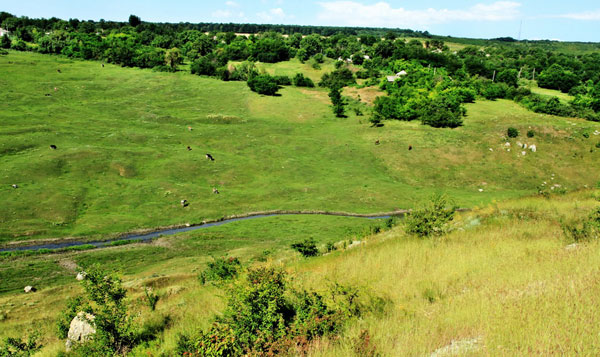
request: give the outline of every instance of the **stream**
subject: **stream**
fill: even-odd
[[[90,245],[98,248],[109,246],[114,242],[119,241],[131,241],[148,242],[155,238],[162,237],[195,230],[224,225],[231,222],[277,216],[304,215],[310,214],[317,215],[328,215],[360,218],[373,219],[383,219],[390,218],[393,214],[374,216],[353,214],[319,213],[273,213],[271,214],[260,214],[250,215],[243,217],[229,218],[214,222],[207,223],[177,228],[165,229],[143,234],[132,234],[108,240],[96,241],[70,241],[50,243],[44,243],[36,245],[22,246],[7,248],[1,248],[0,252],[29,251],[34,251],[44,249],[55,250],[86,245]],[[393,216],[399,216],[403,214],[399,212]]]

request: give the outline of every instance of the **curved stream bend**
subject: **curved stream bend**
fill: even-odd
[[[409,211],[399,211],[370,214],[358,214],[342,212],[312,211],[273,211],[271,212],[253,213],[236,216],[232,216],[215,221],[209,222],[206,221],[198,225],[194,225],[163,229],[148,233],[138,234],[130,234],[108,240],[98,241],[70,241],[64,242],[46,243],[35,245],[6,248],[0,249],[0,252],[23,251],[32,251],[44,249],[61,249],[85,245],[91,245],[95,247],[105,247],[116,241],[135,241],[146,242],[157,237],[171,235],[184,232],[206,228],[223,225],[232,222],[266,217],[290,215],[326,215],[350,217],[377,219],[389,218],[393,216],[404,216]]]

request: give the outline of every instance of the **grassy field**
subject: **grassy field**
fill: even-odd
[[[598,341],[600,314],[598,241],[580,243],[573,247],[561,228],[561,222],[586,215],[600,204],[600,191],[585,190],[548,199],[537,197],[505,201],[460,214],[453,224],[453,232],[439,238],[421,239],[405,235],[401,226],[377,235],[355,235],[362,223],[348,230],[339,228],[362,220],[341,219],[323,234],[322,242],[353,236],[359,237],[365,244],[321,257],[305,259],[283,247],[266,258],[267,264],[255,259],[271,236],[301,236],[323,223],[296,217],[277,218],[236,224],[227,231],[224,226],[210,232],[159,242],[151,247],[130,247],[98,252],[59,256],[55,259],[70,260],[83,264],[93,260],[122,271],[133,311],[140,314],[139,322],[163,321],[167,315],[171,322],[155,342],[137,347],[133,355],[171,354],[178,334],[209,326],[211,318],[223,308],[222,291],[216,287],[199,285],[196,275],[206,263],[206,257],[183,255],[164,261],[158,253],[156,261],[142,269],[127,267],[140,257],[135,252],[142,249],[187,250],[201,251],[211,236],[221,235],[219,241],[238,240],[232,237],[255,237],[262,229],[264,242],[253,239],[254,245],[224,243],[219,253],[240,256],[245,265],[280,265],[289,272],[295,285],[323,291],[334,282],[360,287],[362,291],[387,300],[384,314],[371,314],[357,320],[351,320],[337,341],[323,340],[316,344],[309,355],[316,356],[358,355],[354,349],[361,331],[367,330],[378,353],[385,356],[399,355],[416,356],[428,355],[451,344],[471,346],[458,354],[485,355],[573,354],[596,355],[600,349]],[[14,294],[0,296],[0,337],[26,334],[34,326],[43,332],[44,349],[40,356],[52,356],[64,349],[64,342],[55,338],[54,321],[66,297],[77,295],[80,291],[71,273],[71,282],[26,295]],[[151,312],[139,301],[145,286],[152,286],[161,297],[156,312]],[[127,264],[114,263],[126,258]]]
[[[447,192],[460,206],[471,207],[498,199],[516,197],[536,192],[537,185],[552,178],[572,189],[598,183],[598,152],[593,148],[600,137],[583,138],[583,132],[599,129],[600,125],[577,119],[565,119],[531,113],[509,101],[481,102],[469,105],[464,127],[453,130],[428,128],[417,123],[389,122],[382,128],[370,128],[365,115],[336,119],[331,112],[326,90],[285,87],[278,97],[258,96],[242,82],[226,82],[179,73],[172,74],[125,68],[28,53],[11,52],[0,58],[0,111],[2,124],[0,128],[0,197],[0,243],[67,236],[105,236],[131,230],[191,222],[259,210],[284,209],[343,210],[363,213],[412,207],[435,192]],[[534,129],[536,137],[511,140],[511,151],[506,151],[504,135],[509,125],[523,132]],[[271,66],[272,73],[291,74],[298,65],[291,62]],[[522,155],[515,143],[537,144],[538,152]],[[191,204],[183,209],[178,202],[186,198]],[[204,153],[211,153],[217,161],[206,161]],[[213,195],[212,188],[217,187],[222,194]]]

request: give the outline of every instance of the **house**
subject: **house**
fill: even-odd
[[[5,35],[9,35],[9,31],[2,28],[0,28],[0,37],[4,36]]]
[[[389,82],[393,82],[397,79],[408,74],[405,70],[403,70],[399,72],[395,74],[397,75],[391,76],[387,76],[387,81]]]

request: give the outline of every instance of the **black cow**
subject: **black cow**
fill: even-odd
[[[411,151],[412,149],[412,145],[409,145],[408,150]]]
[[[211,161],[215,161],[215,160],[211,154],[208,153],[205,155],[207,159]]]
[[[187,150],[190,151],[193,149],[189,146],[187,146]]]
[[[58,149],[57,148],[57,146],[53,144],[49,146],[51,147],[50,148],[54,150]]]
[[[213,194],[219,194],[219,192],[217,188],[213,188]]]

